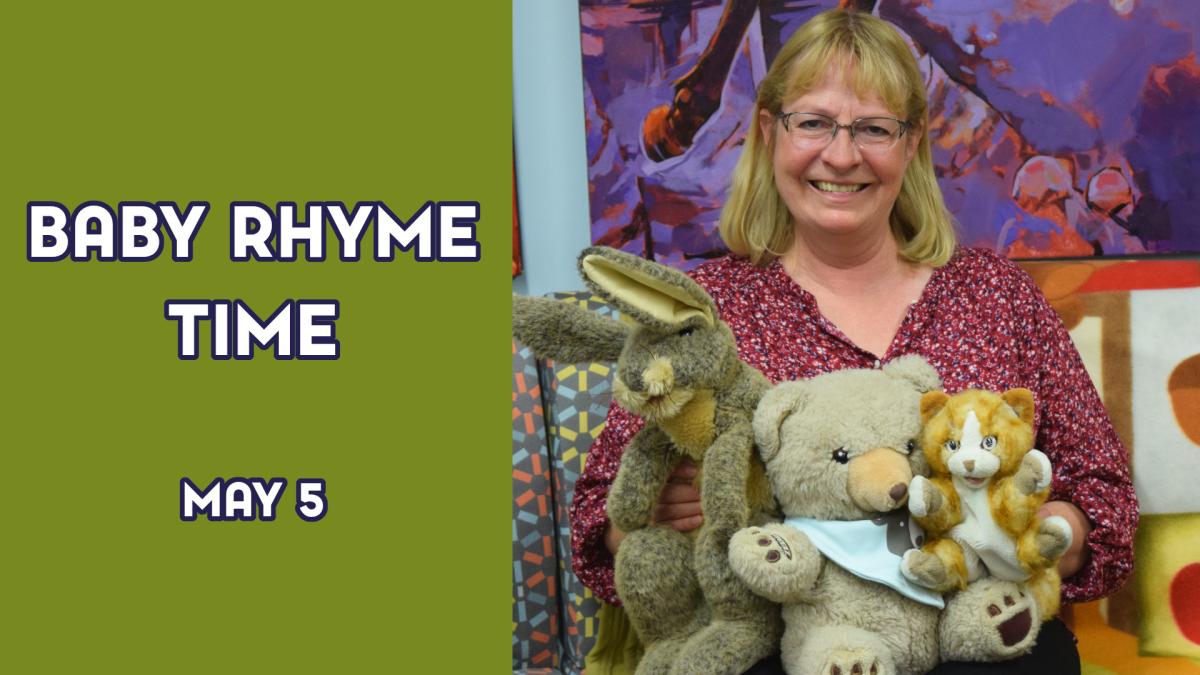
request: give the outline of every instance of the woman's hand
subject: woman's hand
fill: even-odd
[[[681,532],[689,532],[699,527],[703,521],[699,490],[692,484],[698,472],[696,465],[690,460],[684,459],[673,471],[662,491],[652,513],[651,522],[655,525],[664,525]],[[615,554],[625,536],[623,532],[610,523],[605,534],[605,543],[610,552]]]
[[[1059,576],[1065,579],[1080,570],[1087,562],[1089,555],[1089,551],[1085,544],[1085,539],[1092,529],[1091,524],[1086,515],[1074,504],[1064,501],[1048,501],[1039,509],[1038,516],[1042,518],[1055,515],[1063,517],[1070,525],[1072,530],[1072,543],[1060,560],[1058,566]]]

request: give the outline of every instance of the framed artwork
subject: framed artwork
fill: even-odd
[[[1194,39],[1200,27],[1200,5],[1188,2],[1141,2],[1134,0],[962,0],[949,4],[910,0],[630,0],[580,0],[592,240],[685,268],[724,253],[716,229],[721,205],[751,117],[757,83],[788,36],[812,15],[836,5],[851,5],[889,21],[908,38],[925,77],[931,107],[930,134],[939,181],[965,245],[990,247],[1017,259],[1200,252],[1200,133],[1200,74]]]

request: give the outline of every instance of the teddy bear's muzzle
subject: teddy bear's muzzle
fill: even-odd
[[[851,458],[849,465],[849,495],[857,507],[870,512],[888,512],[896,509],[906,503],[908,494],[907,486],[913,476],[907,457],[895,449],[887,447],[874,448],[863,454]]]

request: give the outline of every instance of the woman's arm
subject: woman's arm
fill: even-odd
[[[1109,595],[1121,587],[1132,573],[1134,536],[1138,514],[1138,504],[1130,476],[1128,451],[1119,440],[1074,344],[1062,322],[1030,278],[1023,274],[1023,288],[1016,296],[1028,335],[1024,364],[1038,400],[1037,447],[1049,456],[1055,469],[1050,499],[1042,513],[1063,515],[1072,526],[1075,540],[1060,564],[1063,598],[1070,602],[1082,602]]]
[[[606,511],[607,496],[617,472],[624,447],[643,426],[641,419],[613,404],[609,410],[605,427],[588,451],[582,472],[576,482],[569,514],[573,568],[580,581],[603,600],[611,604],[620,605],[613,579],[613,548],[609,548],[610,539],[615,537],[614,544],[618,544],[623,535],[609,532],[610,525]]]

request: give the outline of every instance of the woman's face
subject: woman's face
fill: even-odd
[[[832,142],[810,142],[801,147],[793,143],[780,120],[766,111],[761,111],[759,121],[765,139],[773,139],[773,159],[776,187],[790,212],[798,232],[804,230],[834,234],[869,233],[877,229],[887,232],[889,215],[898,196],[906,168],[917,147],[920,129],[911,129],[888,148],[863,151],[852,140],[848,129],[840,129]],[[833,65],[821,83],[800,97],[784,102],[782,113],[807,112],[824,114],[844,125],[863,117],[882,116],[903,119],[903,115],[891,110],[877,97],[859,98],[838,65]]]

